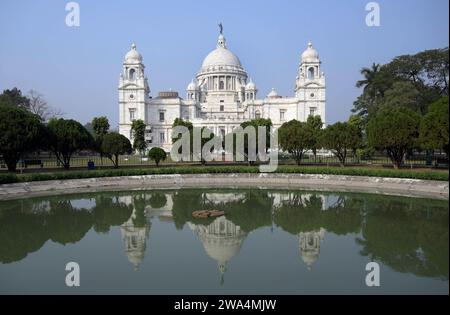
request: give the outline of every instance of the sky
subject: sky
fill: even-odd
[[[16,87],[26,92],[32,89],[39,91],[51,106],[63,110],[65,118],[76,119],[84,124],[97,116],[107,116],[113,128],[117,127],[119,110],[117,89],[124,56],[134,41],[142,55],[152,95],[156,95],[160,91],[172,89],[184,97],[186,87],[199,69],[204,58],[216,45],[219,21],[223,23],[228,48],[238,56],[248,74],[257,85],[259,99],[268,94],[273,86],[282,96],[292,96],[301,55],[310,40],[319,53],[326,78],[327,90],[326,114],[328,123],[346,120],[351,113],[352,103],[361,92],[354,85],[361,77],[359,70],[374,63],[387,63],[397,55],[414,54],[423,50],[447,47],[449,43],[449,0],[379,0],[380,12],[380,27],[366,26],[366,4],[370,1],[356,0],[321,0],[317,1],[289,0],[229,0],[225,1],[203,0],[166,0],[162,1],[128,0],[79,0],[80,14],[80,27],[66,26],[66,4],[70,1],[54,0],[0,0],[0,91]]]

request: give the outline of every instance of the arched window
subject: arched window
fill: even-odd
[[[308,70],[308,79],[313,79],[315,75],[315,71],[313,67],[310,67]]]
[[[135,69],[130,69],[129,74],[129,79],[131,80],[135,80],[136,76],[136,72]]]
[[[261,117],[260,111],[258,110],[256,110],[255,113],[255,119],[260,119]]]

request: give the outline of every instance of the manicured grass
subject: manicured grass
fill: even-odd
[[[0,184],[37,181],[73,179],[103,177],[143,175],[166,174],[185,174],[242,173],[259,173],[259,168],[256,166],[206,166],[202,167],[181,166],[177,167],[146,168],[142,169],[109,169],[85,171],[71,171],[48,173],[8,174],[0,174]],[[402,169],[398,170],[392,169],[372,168],[350,167],[334,167],[318,166],[314,167],[284,165],[278,167],[276,173],[316,174],[340,175],[361,176],[420,179],[449,181],[449,171],[429,170],[418,170]]]

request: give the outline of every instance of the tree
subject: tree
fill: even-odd
[[[95,136],[92,124],[91,122],[87,122],[84,126],[87,131],[94,137]]]
[[[365,133],[365,129],[366,123],[362,117],[358,115],[351,115],[348,120],[349,124],[354,126],[357,127],[362,137],[361,143],[356,147],[352,148],[354,156],[357,156],[359,160],[360,159],[369,159],[374,155],[375,151],[374,149],[370,147],[367,143],[367,138]]]
[[[44,139],[45,129],[38,116],[30,113],[23,108],[11,106],[9,105],[3,106],[5,99],[0,99],[0,154],[8,168],[9,171],[14,172],[17,164],[20,159],[26,153],[32,152],[37,149],[42,145],[42,139]]]
[[[109,132],[110,125],[107,117],[103,116],[99,117],[94,117],[91,123],[93,133],[95,142],[95,147],[96,151],[100,154],[101,160],[102,164],[103,162],[103,157],[104,153],[102,150],[102,144],[104,136]]]
[[[423,88],[430,88],[435,89],[438,95],[448,96],[449,59],[449,52],[448,47],[440,49],[426,50],[413,55],[404,55],[396,57],[388,66],[395,77],[412,82],[419,91]]]
[[[361,116],[355,115],[351,115],[348,120],[348,124],[349,124],[357,128],[360,135],[361,135],[361,139],[360,143],[353,143],[356,145],[350,149],[354,150],[353,151],[354,156],[358,155],[357,154],[357,150],[364,146],[364,134],[363,136],[364,127],[363,118],[362,120]]]
[[[28,93],[29,105],[29,111],[39,116],[43,121],[47,121],[51,118],[59,117],[63,115],[62,111],[54,109],[48,105],[42,94],[34,90],[30,90]]]
[[[410,108],[422,114],[427,113],[427,107],[432,103],[436,101],[442,96],[448,96],[449,58],[449,53],[448,48],[421,51],[414,55],[404,55],[396,57],[389,63],[377,68],[373,64],[372,69],[363,69],[362,73],[366,79],[358,81],[357,86],[364,87],[363,93],[357,99],[354,103],[353,112],[363,117],[366,124],[370,116],[373,115],[381,108],[381,104],[395,105],[402,102],[402,106],[410,106]],[[385,96],[389,96],[390,100],[384,100]]]
[[[150,159],[155,161],[157,167],[159,167],[159,165],[160,161],[164,161],[167,157],[167,156],[166,152],[162,149],[158,147],[154,147],[149,151],[148,156]]]
[[[259,140],[260,136],[259,131],[259,127],[264,127],[265,131],[266,143],[265,148],[261,148],[261,151],[267,152],[270,146],[271,130],[272,125],[271,119],[258,118],[250,121],[243,122],[240,126],[245,130],[249,126],[255,128],[256,140],[256,151],[258,152],[260,151],[259,144]],[[245,156],[249,157],[249,142],[248,135],[244,135],[244,152]],[[251,164],[255,161],[248,161],[249,164]],[[235,144],[236,146],[236,141]]]
[[[359,129],[354,125],[350,124],[346,122],[338,122],[329,126],[323,130],[321,142],[325,148],[331,150],[336,157],[338,157],[341,166],[345,166],[345,164],[348,152],[349,149],[353,149],[361,145],[362,136]]]
[[[419,133],[420,115],[410,109],[403,107],[398,107],[396,108],[386,108],[378,112],[369,122],[366,130],[368,143],[371,146],[377,149],[386,150],[388,155],[392,162],[395,168],[399,168],[407,151],[417,146]]]
[[[393,84],[391,88],[386,91],[384,98],[380,102],[380,108],[394,108],[402,106],[423,114],[426,109],[420,101],[420,92],[416,89],[412,83],[405,81],[400,81]]]
[[[113,162],[114,168],[119,168],[119,163],[118,161],[119,155],[128,154],[132,154],[132,147],[130,141],[124,136],[120,134],[115,132],[111,132],[103,136],[101,146],[101,152],[106,156]]]
[[[190,145],[190,159],[192,159],[194,154],[198,153],[198,152],[193,152],[194,150],[194,128],[192,123],[187,121],[185,121],[181,118],[176,118],[173,123],[172,126],[174,128],[178,126],[181,126],[186,127],[189,133]],[[203,138],[203,133],[207,131],[205,130],[210,130],[206,127],[201,127],[200,131],[201,139],[200,144],[200,148],[201,152],[199,152],[200,157],[202,165],[203,164],[207,163],[203,157],[203,148],[206,143],[214,138],[214,134],[210,132],[210,136],[206,138]],[[173,137],[172,138],[172,143],[174,143],[180,139],[181,139],[182,135],[183,134],[179,134]],[[181,149],[181,146],[178,153],[181,154],[182,147]]]
[[[356,85],[357,89],[362,87],[365,91],[370,91],[374,83],[375,78],[378,73],[379,73],[380,69],[380,64],[373,63],[371,67],[372,68],[363,67],[360,72],[363,75],[364,79],[362,80],[357,81]]]
[[[58,160],[63,166],[66,169],[70,168],[70,160],[73,154],[81,150],[93,148],[93,139],[90,133],[78,122],[74,120],[68,120],[60,118],[61,119],[51,119],[48,124],[48,128],[50,132],[50,147],[56,156]]]
[[[20,107],[28,110],[30,107],[30,101],[26,96],[22,95],[21,91],[15,87],[14,88],[10,90],[8,89],[4,90],[2,94],[0,94],[0,104],[2,105],[6,105]]]
[[[181,118],[176,118],[173,123],[172,126],[173,128],[178,127],[183,127],[187,128],[187,132],[189,132],[189,140],[190,146],[189,151],[190,149],[189,159],[192,159],[193,147],[193,125],[191,122],[185,121]],[[183,134],[178,134],[172,137],[172,143],[176,142],[183,137]],[[182,148],[180,146],[178,153],[181,154],[182,152],[181,153]]]
[[[446,96],[440,99],[436,102],[430,105],[428,112],[423,118],[420,125],[420,141],[423,147],[430,150],[441,149],[446,153],[448,158],[449,152],[449,98]]]
[[[109,122],[107,117],[103,116],[99,117],[94,117],[92,121],[92,126],[94,134],[97,137],[102,137],[108,134],[110,126]]]
[[[241,149],[239,148],[243,145],[244,152],[239,152],[245,156],[249,165],[255,162],[248,159],[253,158],[252,155],[255,154],[255,155],[260,151],[258,145],[260,135],[259,134],[259,127],[265,127],[265,135],[266,141],[265,148],[261,148],[261,151],[267,152],[270,146],[271,131],[272,123],[270,119],[259,118],[241,123],[240,126],[244,131],[248,127],[253,127],[255,132],[255,146],[256,152],[249,152],[249,135],[246,133],[243,134],[243,142],[238,145],[238,139],[242,139],[237,137],[240,132],[235,129],[230,133],[226,135],[223,139],[225,143],[233,143],[232,152],[227,153],[232,153],[235,158],[237,154]]]
[[[285,151],[289,152],[293,157],[298,165],[300,165],[302,157],[304,153],[309,147],[311,143],[311,130],[307,124],[307,123],[296,121],[298,120],[292,120],[285,123],[278,129],[279,143],[280,147]]]
[[[133,148],[139,152],[141,157],[147,146],[147,144],[145,140],[145,132],[146,126],[143,120],[133,120],[131,128],[133,133]]]
[[[321,143],[320,142],[323,125],[323,123],[320,116],[318,115],[314,116],[310,115],[308,118],[306,123],[310,134],[309,138],[310,144],[309,142],[308,149],[309,149],[313,152],[315,161],[316,161],[317,153],[317,149],[318,151],[321,147]]]
[[[270,146],[271,130],[271,129],[273,125],[271,119],[259,118],[253,120],[241,123],[241,127],[244,129],[249,126],[253,126],[255,128],[256,134],[256,144],[257,144],[256,148],[259,152],[258,144],[259,140],[259,135],[258,128],[260,127],[264,127],[265,129],[266,145],[265,151],[266,153]],[[245,146],[247,151],[247,143]],[[247,141],[247,136],[246,139]]]

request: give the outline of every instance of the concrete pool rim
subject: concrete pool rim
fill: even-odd
[[[240,173],[210,174],[178,174],[156,175],[145,175],[58,180],[41,181],[5,184],[0,185],[0,200],[28,198],[28,197],[66,194],[84,192],[165,189],[198,188],[257,188],[296,189],[314,191],[343,192],[357,192],[377,194],[396,195],[445,200],[449,200],[449,182],[445,181],[412,179],[358,176],[313,174],[253,173]]]

